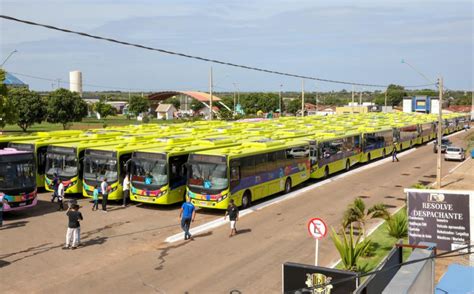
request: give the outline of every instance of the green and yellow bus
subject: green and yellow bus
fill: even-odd
[[[133,201],[154,204],[166,205],[181,202],[185,199],[186,185],[186,166],[189,154],[195,152],[206,150],[238,145],[241,143],[235,138],[228,137],[219,137],[202,139],[194,141],[188,144],[178,144],[174,146],[162,146],[149,149],[138,150],[133,152],[129,167],[131,179],[130,198]]]
[[[122,183],[127,171],[127,166],[132,157],[133,152],[143,149],[178,144],[183,144],[194,141],[193,137],[181,135],[175,135],[177,136],[160,137],[139,142],[129,143],[125,141],[118,145],[89,148],[85,149],[83,176],[83,196],[87,197],[91,197],[95,188],[100,186],[101,181],[106,178],[109,185],[112,189],[108,196],[109,200],[118,200],[123,198]]]
[[[10,142],[17,141],[15,142],[26,140],[32,140],[44,138],[62,137],[71,136],[75,136],[79,135],[83,133],[83,131],[77,130],[66,130],[62,131],[41,132],[37,132],[25,135],[26,134],[10,135],[0,135],[0,148],[4,148],[7,147],[9,142]]]
[[[384,127],[379,129],[373,128],[367,128],[362,131],[362,150],[360,158],[361,163],[369,162],[374,159],[379,158],[384,158],[388,154],[392,153],[394,146],[394,129]]]
[[[311,178],[326,178],[331,174],[344,170],[348,171],[353,166],[357,164],[361,160],[362,144],[361,133],[349,133],[347,134],[325,134],[315,138],[314,143],[310,142]]]
[[[193,204],[200,207],[219,209],[227,209],[229,199],[233,199],[237,205],[247,208],[254,201],[282,191],[288,192],[295,186],[309,179],[310,175],[309,146],[308,142],[300,140],[275,140],[268,139],[254,142],[245,142],[238,146],[202,151],[190,154],[188,162],[187,197],[191,198]]]

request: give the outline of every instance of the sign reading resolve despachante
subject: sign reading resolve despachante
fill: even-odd
[[[408,226],[409,244],[416,244],[423,241],[436,243],[438,249],[445,250],[452,250],[457,244],[466,244],[470,239],[471,235],[470,231],[473,224],[470,224],[470,198],[471,196],[469,192],[464,193],[460,191],[426,190],[418,190],[406,189],[407,197]]]

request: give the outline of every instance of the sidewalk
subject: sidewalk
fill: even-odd
[[[450,171],[448,175],[445,176],[442,180],[442,189],[453,190],[474,190],[474,161],[471,157],[467,157],[465,161],[461,163]]]

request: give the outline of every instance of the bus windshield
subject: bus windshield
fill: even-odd
[[[36,182],[35,166],[33,161],[26,161],[24,162],[12,162],[0,163],[0,190],[11,189],[21,189],[33,187],[35,186]]]
[[[190,170],[188,176],[188,187],[193,191],[199,193],[205,191],[210,191],[223,190],[228,187],[227,168],[225,164],[208,163],[200,162],[192,162]]]
[[[133,159],[131,162],[131,179],[132,185],[138,188],[145,188],[153,190],[156,190],[168,183],[168,179],[166,161],[159,160],[143,159]]]
[[[58,176],[66,177],[70,178],[78,175],[78,165],[77,156],[70,154],[52,153],[48,152],[46,160],[46,174],[52,177],[56,172]]]
[[[114,182],[118,181],[117,160],[109,158],[89,157],[84,158],[84,180],[102,181],[105,177],[108,182]]]

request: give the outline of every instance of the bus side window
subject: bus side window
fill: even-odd
[[[38,174],[42,175],[45,173],[46,163],[47,146],[42,147],[38,148],[37,154],[38,158]]]
[[[239,184],[240,180],[240,161],[239,159],[235,159],[230,161],[230,185],[231,189],[235,187]]]

